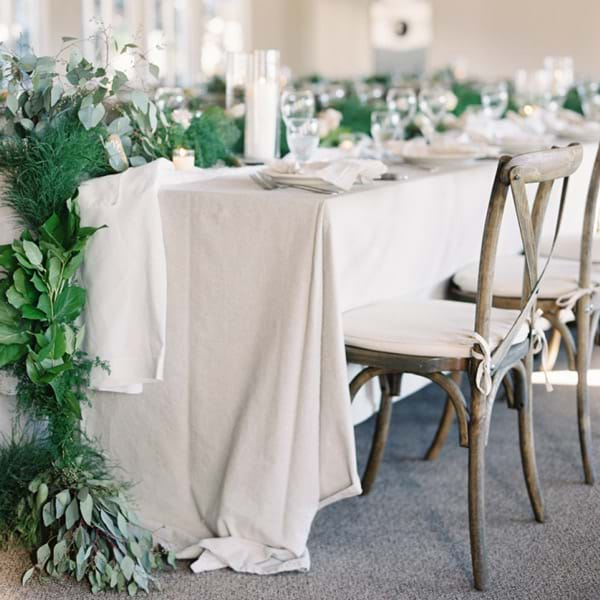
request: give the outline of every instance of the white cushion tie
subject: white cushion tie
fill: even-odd
[[[600,284],[595,282],[592,286],[585,288],[577,288],[560,296],[556,301],[556,305],[561,308],[572,310],[581,298],[589,294],[592,296],[592,302],[594,297],[600,289]]]
[[[553,388],[548,375],[548,357],[549,353],[547,339],[543,327],[543,320],[542,322],[543,312],[541,309],[537,309],[531,324],[531,330],[533,341],[533,351],[536,355],[541,352],[541,367],[544,375],[546,391],[552,392]]]
[[[476,372],[475,379],[476,386],[479,391],[486,396],[490,395],[492,388],[492,362],[491,349],[489,343],[478,333],[474,332],[469,335],[479,347],[479,351],[473,346],[471,350],[471,357],[479,362]]]

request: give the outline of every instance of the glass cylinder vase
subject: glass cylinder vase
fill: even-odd
[[[280,86],[280,54],[278,50],[257,50],[253,54],[250,62],[246,92],[245,147],[245,156],[248,161],[263,162],[279,157],[279,108]]]
[[[245,112],[245,103],[246,87],[248,80],[248,72],[251,55],[239,52],[231,52],[227,54],[226,75],[226,110],[236,118],[243,116]]]

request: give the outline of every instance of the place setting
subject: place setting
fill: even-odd
[[[463,5],[436,0],[93,0],[3,0],[0,14],[0,598],[80,599],[103,594],[179,598],[342,600],[472,598],[475,589],[497,598],[595,598],[600,582],[595,550],[599,536],[597,486],[600,344],[600,71],[593,51],[600,8],[586,6],[586,14],[557,0],[536,0],[519,12],[508,2]]]

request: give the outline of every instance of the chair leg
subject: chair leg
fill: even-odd
[[[532,403],[533,398],[532,394],[531,373],[533,359],[529,355],[526,359],[526,364],[521,363],[514,371],[516,407],[518,411],[519,440],[522,468],[529,498],[536,521],[543,523],[545,518],[543,498],[537,468],[534,443]]]
[[[486,398],[477,390],[473,390],[472,397],[472,412],[469,426],[468,489],[469,525],[472,563],[475,588],[482,591],[486,588],[488,580],[487,557],[485,538],[485,499],[484,495],[485,489],[485,460]]]
[[[362,479],[362,495],[367,495],[371,490],[375,481],[383,455],[388,437],[392,411],[392,394],[396,391],[392,389],[391,376],[382,375],[380,378],[382,393],[380,408],[377,415],[375,429],[368,461]]]
[[[502,380],[502,386],[503,386],[506,398],[506,402],[508,407],[513,407],[515,402],[514,393],[513,383],[510,377],[510,373],[507,373]]]
[[[553,327],[548,349],[548,355],[547,368],[549,371],[553,370],[557,360],[559,354],[561,342],[562,338],[559,330]]]
[[[442,449],[445,444],[454,420],[455,411],[451,400],[447,397],[443,413],[433,440],[425,455],[425,460],[433,460],[437,459]],[[462,378],[462,371],[457,371],[452,373],[451,372],[451,377],[459,386]]]
[[[589,334],[589,315],[583,310],[578,307],[577,332],[577,346],[576,363],[578,376],[577,389],[577,409],[579,436],[585,484],[593,485],[595,481],[595,472],[593,460],[591,422],[589,400],[589,391],[587,380],[590,353],[588,348]]]

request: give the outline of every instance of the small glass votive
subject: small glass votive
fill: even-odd
[[[176,170],[181,171],[185,171],[193,169],[195,164],[195,152],[192,150],[184,148],[176,148],[173,152],[172,161]]]

